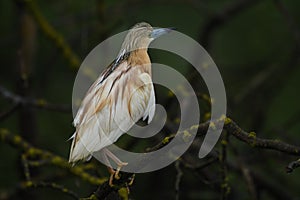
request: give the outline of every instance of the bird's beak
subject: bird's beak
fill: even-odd
[[[154,29],[150,35],[150,39],[151,38],[155,39],[161,36],[170,32],[176,28],[156,28],[158,29]]]

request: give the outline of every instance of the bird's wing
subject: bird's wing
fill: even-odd
[[[141,75],[141,79],[142,79],[144,83],[149,85],[150,93],[150,95],[147,107],[143,116],[143,120],[146,120],[147,116],[148,118],[148,125],[151,122],[154,116],[155,110],[155,98],[154,89],[151,77],[150,76],[148,73],[145,73]]]
[[[115,142],[123,133],[128,131],[136,121],[143,117],[148,116],[150,121],[154,114],[154,110],[152,108],[155,103],[154,91],[150,75],[143,72],[138,66],[130,67],[125,60],[102,82],[101,77],[92,85],[82,103],[77,115],[74,120],[74,124],[76,127],[76,131],[73,138],[70,155],[70,161],[72,162],[89,157],[92,153],[98,151],[107,146]]]
[[[117,68],[126,69],[129,67],[125,62],[129,55],[129,53],[122,52],[109,66],[105,69],[104,70],[97,79],[92,85],[87,92],[81,104],[81,106],[78,110],[73,122],[73,126],[77,127],[77,125],[81,123],[85,109],[89,107],[89,102],[91,102],[95,95],[95,92],[102,88],[103,88],[103,82],[113,73],[111,72],[115,72]],[[73,134],[71,138],[70,139],[74,138],[76,134]],[[105,87],[109,88],[108,86]]]

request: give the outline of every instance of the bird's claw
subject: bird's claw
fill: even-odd
[[[121,179],[120,178],[119,172],[120,172],[121,167],[119,166],[114,174],[114,178],[117,180]]]
[[[117,168],[117,170],[112,172],[109,180],[109,184],[111,187],[114,186],[113,181],[114,179],[119,180],[121,178],[120,173],[120,171],[122,167],[127,165],[129,163],[122,162]],[[133,182],[133,180],[129,182],[132,184],[131,182]]]
[[[129,183],[128,182],[128,186],[131,186],[133,183],[135,178],[135,174],[133,174],[131,179]]]
[[[113,181],[114,174],[111,174],[110,178],[109,179],[109,186],[112,187],[114,186]]]

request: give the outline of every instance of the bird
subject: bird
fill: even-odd
[[[141,22],[134,25],[128,32],[121,46],[121,48],[117,56],[113,61],[99,76],[89,89],[83,99],[73,122],[76,130],[70,139],[72,140],[69,157],[69,162],[73,164],[81,160],[89,160],[95,152],[100,153],[107,162],[109,157],[118,166],[116,171],[108,165],[111,175],[115,174],[114,178],[119,178],[118,173],[122,167],[128,164],[122,161],[110,151],[107,147],[117,141],[117,139],[125,133],[140,119],[147,120],[148,125],[152,120],[155,113],[155,94],[152,80],[151,63],[147,50],[150,43],[155,39],[169,32],[174,28],[153,28],[149,23]]]

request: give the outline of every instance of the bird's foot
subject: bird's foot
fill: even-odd
[[[132,186],[133,183],[135,178],[135,174],[133,174],[129,183],[128,182],[128,186]]]
[[[135,174],[133,174],[130,178],[129,180],[131,181],[125,184],[126,186],[127,193],[130,194],[130,185],[131,187],[133,183],[135,178]]]
[[[114,174],[111,174],[109,180],[109,186],[112,187],[114,186],[113,182],[114,176]]]
[[[129,163],[124,162],[120,162],[119,164],[118,162],[118,166],[117,169],[114,174],[114,178],[117,180],[121,179],[120,178],[120,177],[119,173],[122,167],[127,165]]]
[[[120,171],[122,167],[127,165],[129,163],[123,162],[119,162],[118,165],[117,170],[112,169],[114,168],[108,167],[108,168],[110,175],[111,173],[109,180],[109,184],[112,188],[114,186],[113,181],[114,179],[119,180],[121,178],[120,173]],[[133,181],[130,181],[131,185],[132,184],[131,182]]]

